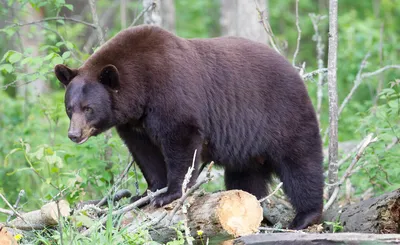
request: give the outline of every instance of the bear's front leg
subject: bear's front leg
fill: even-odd
[[[161,137],[161,146],[167,168],[167,184],[168,190],[167,192],[156,197],[152,200],[152,204],[157,207],[160,207],[169,203],[181,197],[182,193],[182,185],[189,168],[192,164],[195,150],[197,151],[194,167],[190,181],[187,187],[189,187],[196,181],[198,174],[198,168],[199,156],[201,151],[202,141],[198,128],[190,126],[182,126],[175,130],[174,130],[167,133]]]

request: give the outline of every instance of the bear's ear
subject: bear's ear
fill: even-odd
[[[119,87],[119,73],[117,69],[114,65],[109,64],[104,67],[103,68],[100,74],[99,81],[104,85],[114,90],[117,90]]]
[[[70,83],[73,78],[77,75],[78,71],[75,69],[71,69],[64,65],[60,64],[57,64],[54,69],[56,77],[57,77],[60,82],[66,86]]]

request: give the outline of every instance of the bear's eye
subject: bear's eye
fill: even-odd
[[[93,111],[93,109],[89,107],[84,107],[84,112],[88,114],[92,113]]]
[[[72,109],[70,108],[72,107],[67,107],[66,111],[69,115],[70,114]]]

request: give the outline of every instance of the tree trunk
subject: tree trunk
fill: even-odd
[[[176,26],[175,17],[176,13],[175,8],[175,1],[173,0],[161,0],[160,4],[161,20],[161,26],[167,30],[174,33],[176,32]]]
[[[222,30],[222,34],[226,36],[238,36],[247,38],[256,41],[267,43],[267,34],[262,26],[259,21],[259,16],[256,9],[256,5],[254,1],[242,0],[221,0],[221,18],[220,22]],[[258,5],[261,10],[266,10],[266,1],[256,0]]]
[[[224,245],[315,245],[323,245],[342,244],[340,245],[349,244],[353,245],[364,244],[362,245],[368,244],[372,245],[379,244],[399,244],[400,236],[399,234],[393,235],[395,234],[369,234],[347,233],[328,233],[324,234],[302,233],[273,233],[269,234],[265,234],[253,235],[245,237],[240,238],[236,240],[227,241],[222,243]]]
[[[329,165],[328,182],[332,185],[329,189],[329,195],[332,195],[333,191],[335,188],[335,184],[338,180],[338,112],[338,106],[337,81],[337,48],[338,44],[337,31],[337,20],[338,0],[329,0],[329,39],[328,62],[328,84],[329,118]]]
[[[144,24],[147,24],[161,26],[162,20],[161,21],[160,8],[160,0],[143,0],[143,8],[146,9],[151,5],[153,4],[155,5],[154,9],[153,7],[148,8],[150,9],[144,13]]]

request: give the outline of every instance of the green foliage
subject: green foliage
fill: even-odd
[[[343,227],[341,223],[339,222],[331,222],[325,221],[324,223],[329,226],[332,226],[332,232],[334,233],[343,231]]]

